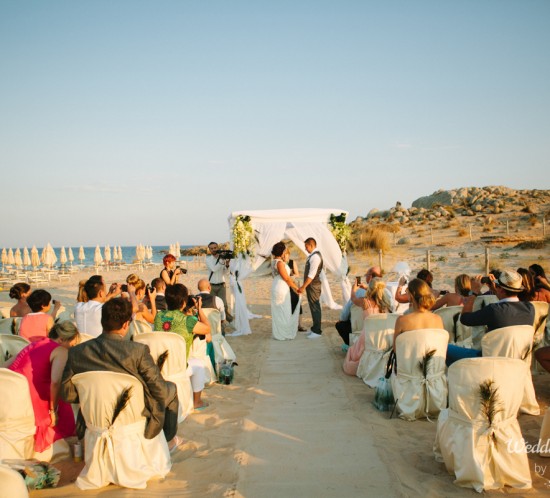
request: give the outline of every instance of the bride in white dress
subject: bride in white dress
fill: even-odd
[[[281,340],[290,340],[295,338],[297,333],[300,309],[299,301],[292,312],[291,297],[291,287],[294,291],[298,291],[298,287],[290,277],[290,269],[284,260],[286,246],[282,241],[273,246],[272,253],[272,261],[271,266],[273,279],[271,295],[272,327],[272,334],[274,339]]]

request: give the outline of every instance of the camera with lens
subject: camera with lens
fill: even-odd
[[[121,292],[128,292],[128,285],[126,284],[122,284],[121,287]]]
[[[485,276],[481,278],[480,282],[483,284],[490,285],[491,283],[491,278],[487,276]]]
[[[179,269],[182,274],[187,274],[188,270],[187,269],[180,266],[177,266],[176,269]]]
[[[229,250],[221,250],[216,253],[217,257],[218,255],[218,260],[222,259],[226,260],[230,260],[235,258],[235,255],[233,251]]]

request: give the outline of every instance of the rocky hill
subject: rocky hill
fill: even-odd
[[[351,224],[357,226],[368,222],[373,223],[380,222],[406,225],[441,219],[448,219],[462,216],[471,217],[483,217],[505,213],[514,213],[532,215],[539,215],[548,214],[550,207],[550,190],[516,190],[502,186],[489,186],[485,187],[467,187],[451,190],[440,190],[428,196],[421,197],[415,200],[410,208],[406,208],[399,202],[389,210],[381,211],[373,208],[366,217],[359,217]]]

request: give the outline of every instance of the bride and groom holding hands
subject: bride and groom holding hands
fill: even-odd
[[[274,245],[272,251],[272,272],[273,280],[271,296],[272,324],[272,336],[278,340],[290,340],[295,338],[298,330],[300,311],[300,297],[305,291],[312,316],[313,324],[307,335],[309,339],[321,338],[321,306],[320,302],[321,288],[320,274],[323,267],[323,260],[321,254],[316,248],[316,241],[311,237],[305,240],[305,248],[309,255],[306,262],[304,273],[304,280],[302,286],[298,287],[292,279],[289,264],[290,253],[283,242],[279,242]]]

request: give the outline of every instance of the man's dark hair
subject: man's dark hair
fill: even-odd
[[[30,294],[27,299],[27,303],[32,311],[36,313],[42,311],[42,308],[46,306],[50,303],[51,299],[51,295],[48,291],[41,289],[37,289]]]
[[[168,309],[169,310],[181,310],[183,306],[187,301],[189,295],[188,290],[186,286],[182,284],[175,284],[173,285],[167,285],[165,293],[165,297]]]
[[[127,299],[121,298],[115,298],[104,303],[102,307],[101,322],[104,332],[110,332],[122,329],[123,324],[131,320],[132,316],[132,305]]]
[[[212,245],[218,245],[218,243],[216,242],[211,242],[208,244],[208,248],[209,247]]]
[[[151,281],[151,286],[157,290],[157,291],[161,289],[164,282],[161,278],[157,277]]]
[[[417,278],[424,281],[431,287],[432,287],[433,278],[433,274],[428,270],[426,269],[422,269],[417,273]]]
[[[104,288],[104,283],[102,277],[99,275],[93,275],[85,282],[84,289],[89,299],[95,299],[98,295],[100,291]]]
[[[303,242],[306,243],[313,243],[316,247],[317,245],[316,240],[314,238],[310,237],[308,238]]]

